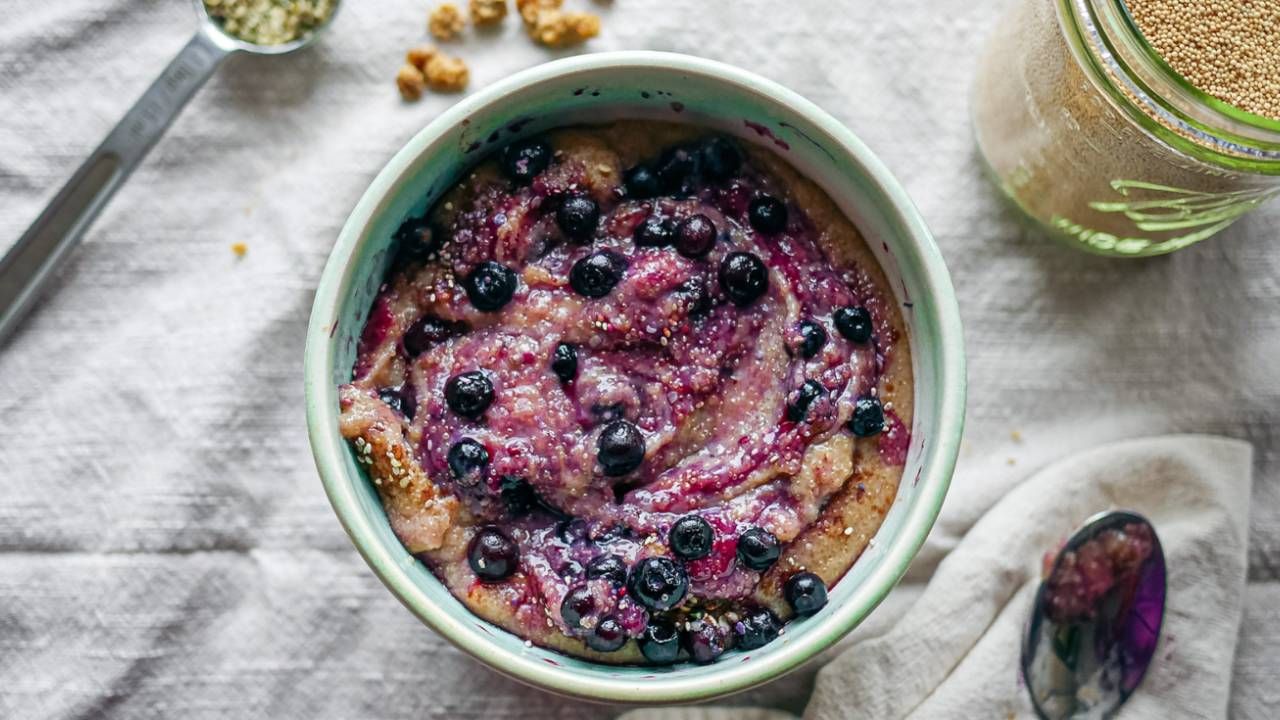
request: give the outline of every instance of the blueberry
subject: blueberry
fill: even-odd
[[[591,634],[586,638],[586,643],[591,649],[604,653],[610,653],[621,649],[627,640],[627,634],[621,623],[615,617],[609,616],[602,619]]]
[[[885,418],[882,405],[878,399],[870,397],[863,397],[856,400],[852,417],[848,424],[849,429],[858,437],[870,437],[878,434],[885,429]]]
[[[689,316],[695,318],[704,316],[714,307],[714,301],[707,289],[706,284],[703,278],[695,275],[680,285],[676,291],[683,300],[687,303]]]
[[[826,388],[818,381],[810,379],[805,381],[802,385],[793,395],[789,397],[785,413],[786,419],[792,422],[801,422],[807,414],[809,408],[815,400],[827,393]]]
[[[445,384],[444,392],[446,401],[450,409],[458,415],[474,420],[480,417],[494,400],[494,389],[492,383],[485,374],[479,371],[468,371],[451,377]]]
[[[737,174],[742,164],[742,154],[734,143],[722,137],[711,137],[701,147],[702,168],[705,175],[714,180],[726,180]]]
[[[749,613],[732,627],[735,638],[735,647],[744,650],[752,650],[757,649],[773,641],[778,637],[781,624],[777,617],[767,609],[759,609]]]
[[[803,617],[813,615],[827,604],[827,590],[821,578],[811,572],[800,572],[790,577],[784,585],[784,596],[796,615]]]
[[[801,340],[797,348],[798,352],[802,358],[808,359],[817,355],[825,345],[828,339],[826,331],[822,325],[812,320],[804,320],[799,323],[798,329]]]
[[[629,421],[620,419],[610,422],[603,430],[597,442],[599,462],[608,476],[621,476],[630,473],[642,464],[645,451],[645,440],[638,428]]]
[[[572,589],[565,595],[560,607],[560,613],[566,625],[572,630],[580,629],[583,618],[595,611],[595,603],[593,595],[586,586],[582,585]]]
[[[414,322],[406,331],[403,337],[403,343],[406,353],[411,357],[417,357],[435,345],[441,343],[465,330],[465,324],[450,322],[431,315],[426,315]]]
[[[650,662],[656,664],[670,664],[676,661],[680,649],[679,634],[674,623],[664,619],[655,618],[650,620],[637,642],[642,655]]]
[[[502,149],[499,160],[501,167],[505,175],[516,185],[527,185],[549,166],[553,152],[551,146],[544,140],[533,138],[515,142]]]
[[[719,268],[719,281],[722,289],[731,301],[738,306],[747,306],[766,293],[768,287],[768,272],[763,262],[756,255],[746,252],[734,252],[725,257]]]
[[[558,521],[554,529],[557,537],[564,543],[571,543],[582,540],[588,536],[588,529],[585,521],[577,518],[569,518]]]
[[[399,243],[399,253],[408,259],[416,261],[425,260],[437,251],[441,243],[441,233],[426,217],[410,217],[404,221],[395,232],[393,237]]]
[[[472,270],[466,277],[463,284],[467,295],[473,306],[482,311],[487,312],[499,310],[511,300],[516,288],[517,278],[513,270],[495,261],[485,261]]]
[[[657,168],[657,174],[661,190],[668,194],[687,194],[692,177],[697,171],[698,160],[694,154],[684,147],[677,147],[667,150],[660,159]]]
[[[659,180],[656,174],[646,165],[637,165],[624,173],[624,181],[627,197],[633,199],[647,199],[655,197],[661,192]]]
[[[716,624],[703,620],[699,620],[694,623],[685,636],[685,646],[694,662],[700,664],[708,664],[714,662],[726,649],[726,633]]]
[[[627,267],[626,259],[614,252],[604,250],[589,255],[576,262],[571,269],[569,278],[571,287],[579,294],[591,298],[605,297],[620,281]]]
[[[668,542],[674,555],[685,560],[696,560],[707,556],[711,553],[714,539],[714,531],[710,524],[702,517],[690,514],[679,518],[672,526],[668,535]]]
[[[517,567],[519,554],[517,544],[499,529],[491,525],[480,530],[470,541],[467,552],[469,565],[479,579],[485,582],[496,582],[504,580],[514,573]]]
[[[527,514],[540,504],[540,500],[536,492],[530,484],[522,478],[511,476],[503,476],[500,482],[500,495],[510,515],[514,517],[521,517]]]
[[[852,342],[860,344],[868,342],[871,338],[873,330],[872,318],[868,310],[863,307],[844,307],[836,310],[833,315],[834,324],[841,335]]]
[[[768,195],[761,195],[751,201],[748,210],[749,222],[754,229],[762,233],[771,234],[781,232],[786,228],[787,220],[787,209],[785,204],[776,198]]]
[[[577,376],[578,370],[578,357],[576,349],[573,345],[561,342],[557,345],[553,352],[550,368],[562,382],[569,382]]]
[[[399,389],[395,388],[384,388],[378,391],[378,396],[380,400],[394,411],[398,413],[404,414],[404,407],[405,405],[404,398]]]
[[[643,247],[664,247],[672,244],[676,236],[676,228],[670,219],[651,214],[643,220],[634,232],[633,238],[636,244]]]
[[[579,242],[589,241],[593,235],[600,217],[600,210],[598,204],[590,198],[582,195],[574,195],[564,199],[556,213],[557,224],[563,232],[569,239]]]
[[[680,254],[686,257],[695,259],[705,256],[714,246],[716,240],[717,232],[714,222],[704,214],[695,214],[681,221],[675,231],[675,247]]]
[[[465,486],[474,486],[482,479],[485,469],[490,461],[490,455],[487,449],[480,443],[470,438],[463,438],[451,446],[447,455],[447,463],[453,476],[458,483]]]
[[[742,533],[738,539],[737,546],[737,556],[742,565],[752,570],[759,571],[765,571],[776,562],[780,555],[781,549],[778,539],[771,533],[761,527],[753,527]]]
[[[658,556],[645,558],[633,566],[628,577],[627,589],[632,598],[650,610],[655,611],[664,611],[676,606],[684,599],[688,589],[688,576],[682,565],[667,557]]]
[[[402,400],[402,412],[406,419],[411,422],[414,420],[417,409],[417,398],[415,390],[412,385],[406,384],[400,388],[399,394]]]
[[[599,543],[606,543],[626,535],[630,532],[626,527],[615,522],[601,526],[597,526],[594,530],[589,533],[590,538]]]
[[[592,559],[587,566],[586,571],[588,579],[606,579],[617,588],[625,584],[627,576],[627,568],[625,562],[620,556],[611,554],[603,554]]]

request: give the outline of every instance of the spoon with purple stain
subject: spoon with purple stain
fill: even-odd
[[[1162,547],[1153,527],[1144,517],[1129,511],[1112,511],[1093,516],[1065,544],[1053,560],[1038,591],[1022,648],[1021,669],[1033,705],[1039,716],[1048,720],[1071,718],[1110,718],[1128,700],[1143,678],[1154,655],[1164,616],[1166,589],[1166,566]]]

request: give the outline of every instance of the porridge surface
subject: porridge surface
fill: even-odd
[[[352,383],[341,388],[342,430],[377,484],[397,536],[475,613],[538,644],[608,662],[713,661],[726,647],[755,648],[775,638],[784,620],[818,611],[832,586],[865,548],[893,500],[909,442],[912,406],[911,363],[902,320],[884,278],[857,231],[820,190],[776,157],[687,126],[632,122],[562,130],[510,146],[463,178],[425,217],[409,219],[400,230],[401,251],[366,321]]]

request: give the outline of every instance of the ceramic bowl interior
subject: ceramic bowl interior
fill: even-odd
[[[478,659],[511,677],[555,692],[602,701],[633,703],[691,702],[737,691],[779,676],[834,643],[867,615],[896,584],[933,524],[950,481],[962,428],[965,380],[960,325],[953,288],[933,240],[903,190],[865,146],[843,126],[815,106],[778,85],[732,67],[687,56],[639,52],[580,56],[536,67],[477,93],[436,119],[391,160],[360,201],[340,235],[321,280],[309,328],[305,371],[310,439],[326,492],[355,546],[390,590],[429,626]],[[337,431],[337,385],[349,380],[361,327],[394,253],[392,234],[405,218],[423,212],[475,162],[511,140],[563,125],[601,123],[620,118],[647,118],[699,124],[773,150],[823,187],[861,230],[884,268],[902,308],[913,349],[916,401],[913,438],[898,496],[870,547],[831,592],[829,605],[814,617],[790,624],[781,639],[751,653],[731,652],[712,665],[681,664],[669,668],[604,666],[527,645],[521,639],[473,616],[393,535],[375,491]]]

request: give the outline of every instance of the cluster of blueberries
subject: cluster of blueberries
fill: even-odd
[[[711,556],[714,546],[714,530],[707,520],[696,514],[688,514],[674,522],[666,538],[673,557],[653,556],[643,558],[628,570],[625,560],[616,554],[599,555],[586,566],[586,579],[607,579],[616,589],[625,587],[629,596],[649,611],[649,620],[637,644],[646,659],[659,665],[676,662],[682,647],[696,663],[713,662],[728,646],[728,634],[719,624],[699,621],[687,623],[684,632],[663,613],[677,607],[686,597],[690,581],[684,563]],[[468,547],[468,563],[482,582],[501,582],[515,572],[518,562],[518,545],[494,525],[479,529]],[[777,638],[783,622],[769,609],[758,608],[749,611],[726,631],[733,634],[733,646],[746,650],[759,648]],[[761,572],[770,568],[781,555],[779,539],[763,528],[751,527],[737,537],[736,560],[746,568]],[[821,578],[812,572],[800,572],[791,576],[784,585],[784,596],[795,614],[802,617],[814,614],[827,604],[827,590]],[[584,582],[567,592],[560,606],[560,615],[571,630],[583,630],[583,620],[596,610],[594,596]],[[604,616],[585,635],[586,645],[599,652],[615,652],[626,643],[627,633],[616,617]]]
[[[701,177],[721,182],[734,176],[742,166],[742,155],[735,145],[721,137],[712,137],[695,146],[672,148],[652,167],[641,163],[624,174],[626,197],[646,200],[663,193],[689,195]],[[696,214],[677,222],[655,214],[643,220],[635,232],[635,243],[644,246],[671,246],[687,257],[703,257],[712,249],[718,235],[714,222],[704,214]],[[644,459],[644,439],[639,429],[623,418],[608,423],[598,439],[598,459],[606,476],[623,476],[637,469]],[[718,278],[725,296],[738,307],[748,306],[768,290],[768,271],[761,258],[750,252],[729,253],[720,264]],[[512,299],[518,282],[514,270],[491,259],[478,265],[464,278],[463,287],[472,305],[482,312],[498,311]],[[604,298],[620,281],[628,265],[625,257],[604,249],[575,262],[568,278],[574,291],[588,298]],[[494,400],[494,385],[482,371],[466,371],[447,380],[444,397],[451,411],[467,419],[478,419]],[[549,166],[554,152],[545,140],[533,138],[508,145],[498,156],[505,176],[517,186],[529,184]],[[556,212],[557,225],[574,242],[589,242],[601,218],[598,203],[583,194],[563,199]],[[413,325],[404,336],[405,351],[415,356],[432,345],[466,328],[428,315]],[[449,465],[460,482],[473,484],[489,459],[487,451],[477,442],[465,438],[449,451]],[[756,231],[773,234],[786,229],[788,212],[784,202],[767,194],[753,198],[748,209],[749,222]],[[863,307],[837,308],[832,317],[835,328],[849,341],[863,345],[871,340],[873,329],[871,314]],[[883,408],[874,397],[857,399],[849,429],[864,438],[884,429]],[[828,392],[818,381],[807,380],[788,403],[785,416],[794,423],[803,419],[814,400]],[[797,351],[806,359],[818,354],[828,340],[822,324],[810,319],[800,323],[801,343]],[[549,367],[563,383],[577,376],[577,349],[563,342],[556,347]],[[383,397],[403,411],[408,409],[399,397]]]
[[[662,195],[689,196],[702,178],[719,182],[733,177],[742,166],[742,155],[736,146],[716,136],[695,147],[677,147],[666,153],[654,167],[641,163],[624,174],[626,198],[641,201]],[[672,247],[681,255],[694,259],[705,257],[714,247],[718,234],[714,221],[701,212],[677,221],[654,214],[642,221],[633,234],[634,243],[642,247]],[[722,259],[718,275],[723,293],[738,306],[748,306],[768,290],[767,270],[761,258],[750,252],[734,252]],[[604,298],[620,281],[628,265],[620,254],[603,249],[578,260],[571,269],[569,279],[572,290],[588,298]],[[505,176],[518,186],[528,184],[549,166],[554,153],[547,141],[535,138],[508,145],[498,157]],[[466,289],[473,303],[482,310],[495,309],[509,300],[515,288],[515,273],[497,263],[484,263],[466,279]],[[577,193],[562,199],[556,210],[556,222],[566,238],[582,245],[590,242],[596,231],[602,212],[594,199]],[[775,234],[787,227],[787,207],[780,199],[763,194],[751,201],[748,214],[750,223],[758,232]]]
[[[696,662],[712,662],[728,644],[721,627],[705,622],[687,624],[684,632],[662,614],[683,602],[690,582],[683,562],[705,558],[713,552],[714,530],[705,519],[693,513],[676,520],[667,537],[672,556],[645,557],[629,569],[621,556],[607,554],[596,557],[586,567],[586,578],[608,580],[650,611],[650,620],[638,643],[643,655],[653,663],[674,663],[682,646]],[[715,136],[698,144],[671,149],[653,165],[640,164],[624,173],[625,195],[631,199],[691,195],[702,177],[719,182],[735,176],[743,164],[740,151],[731,142]],[[685,258],[703,258],[712,250],[719,233],[712,218],[696,213],[678,221],[651,214],[635,229],[634,243],[647,247],[672,247]],[[517,544],[496,525],[480,528],[468,547],[468,563],[482,582],[501,582],[515,573],[520,559]],[[646,445],[641,431],[626,419],[614,419],[604,427],[597,442],[597,457],[605,476],[627,476],[642,464]],[[768,269],[754,252],[732,252],[719,263],[718,280],[725,297],[736,306],[747,307],[768,291]],[[472,306],[483,312],[498,311],[511,300],[518,284],[515,271],[499,262],[487,260],[474,268],[461,283]],[[623,278],[628,261],[618,253],[602,249],[577,261],[570,270],[569,283],[575,293],[590,298],[606,297]],[[463,418],[478,420],[494,401],[494,385],[482,371],[466,371],[447,380],[443,395],[450,410]],[[534,138],[509,145],[498,156],[503,173],[516,186],[528,185],[549,166],[554,152],[545,140]],[[576,194],[563,198],[555,211],[556,223],[569,241],[585,245],[593,239],[602,213],[594,199]],[[483,444],[464,437],[449,449],[446,461],[455,480],[465,488],[479,485],[491,456]],[[752,527],[736,538],[737,561],[750,570],[765,571],[780,557],[779,540],[763,528]],[[784,596],[797,617],[814,614],[826,604],[827,590],[821,578],[807,571],[793,574],[784,584]],[[732,626],[735,647],[755,650],[776,638],[782,623],[770,610],[754,609]],[[402,341],[410,357],[466,330],[465,324],[453,323],[428,315],[409,328]],[[774,235],[787,229],[788,214],[785,202],[763,193],[749,202],[748,220],[755,231]],[[874,330],[871,315],[864,307],[844,307],[833,312],[832,324],[844,338],[859,345],[870,342]],[[884,429],[883,408],[874,397],[859,398],[848,428],[861,438],[875,435]],[[601,618],[585,637],[588,645],[599,652],[613,652],[624,646],[628,636],[616,617]],[[559,611],[569,629],[582,629],[582,620],[595,610],[593,597],[584,583],[567,592]],[[818,355],[829,339],[822,323],[806,319],[799,326],[800,345],[792,350],[807,359]],[[809,380],[788,400],[786,418],[801,422],[814,400],[828,392],[817,380]],[[564,384],[572,381],[578,374],[578,352],[572,344],[560,343],[553,351],[549,368]],[[527,483],[503,485],[503,499],[526,510],[538,500]],[[383,391],[382,399],[399,412],[412,413],[412,405],[393,390]]]

